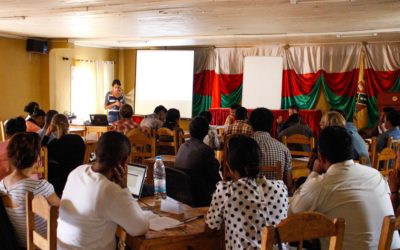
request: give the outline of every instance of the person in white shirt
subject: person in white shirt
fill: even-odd
[[[390,192],[388,184],[384,177],[376,170],[369,167],[354,163],[352,159],[353,154],[352,139],[351,135],[346,131],[346,128],[338,126],[328,126],[322,130],[319,141],[319,147],[318,160],[314,162],[313,170],[308,177],[306,181],[295,193],[292,200],[289,205],[288,215],[304,211],[315,211],[323,213],[332,219],[338,217],[344,218],[346,226],[343,244],[343,249],[348,250],[373,250],[377,249],[380,236],[382,223],[385,216],[394,214],[390,199]],[[394,232],[392,247],[399,248],[400,244],[398,232]],[[327,239],[321,239],[322,249],[327,249]]]
[[[58,242],[58,249],[83,249],[110,250],[116,248],[115,235],[117,225],[120,225],[128,234],[133,236],[145,234],[148,230],[149,226],[148,220],[141,209],[138,204],[133,198],[127,187],[127,163],[131,148],[128,138],[122,134],[114,131],[108,132],[101,136],[97,146],[96,153],[97,160],[95,165],[82,165],[70,173],[62,196],[59,214],[57,234]]]

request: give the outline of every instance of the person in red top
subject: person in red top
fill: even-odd
[[[44,111],[40,109],[36,109],[31,116],[26,122],[26,132],[37,132],[44,126],[45,116],[46,115]]]
[[[5,125],[6,140],[5,141],[0,143],[0,180],[4,178],[6,176],[11,173],[11,171],[7,154],[7,147],[10,141],[12,136],[17,133],[26,131],[26,128],[25,119],[21,117],[16,117],[18,118],[13,118],[7,121]]]
[[[129,130],[136,128],[139,128],[138,124],[137,124],[132,120],[133,110],[132,106],[128,104],[123,104],[120,110],[119,116],[120,114],[120,120],[117,121],[112,124],[112,126],[111,130],[115,131],[126,134]]]

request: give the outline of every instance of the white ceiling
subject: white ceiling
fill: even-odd
[[[206,45],[225,46],[249,46],[270,43],[329,43],[363,41],[400,41],[400,0],[313,0],[309,3],[304,2],[309,0],[297,0],[298,4],[291,4],[289,0],[201,0],[193,1],[171,0],[29,0],[0,0],[0,34],[27,37],[52,38],[69,38],[77,44],[107,47],[179,46]],[[337,37],[342,34],[352,37]]]

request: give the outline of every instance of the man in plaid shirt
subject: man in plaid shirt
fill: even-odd
[[[247,118],[247,109],[243,107],[240,107],[236,109],[235,114],[236,119],[235,122],[227,127],[225,133],[226,136],[234,134],[241,134],[249,136],[251,136],[253,133],[252,127],[246,122]]]
[[[116,131],[124,134],[130,130],[135,128],[139,128],[139,127],[132,119],[133,111],[132,106],[128,104],[123,104],[120,110],[120,120],[117,121],[113,123],[111,129],[112,131]]]
[[[265,108],[257,108],[251,113],[249,121],[253,129],[254,133],[252,137],[256,140],[261,150],[261,155],[260,166],[270,166],[275,165],[277,161],[281,161],[282,170],[282,174],[283,180],[290,191],[292,185],[291,166],[291,155],[289,149],[283,144],[277,140],[271,137],[269,132],[271,131],[274,119],[273,113],[269,110]],[[259,173],[263,175],[270,179],[274,179],[274,176],[270,173],[267,172],[263,173]]]

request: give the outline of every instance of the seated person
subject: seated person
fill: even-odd
[[[122,227],[128,234],[132,236],[141,235],[147,232],[149,227],[148,219],[132,196],[127,186],[127,164],[131,149],[129,140],[122,134],[114,131],[110,131],[102,135],[99,140],[96,150],[97,162],[93,165],[84,165],[80,166],[71,172],[66,183],[60,206],[57,232],[58,244],[57,249],[89,249],[112,250],[116,249],[115,232],[118,225]]]
[[[154,109],[154,110],[153,114],[146,115],[144,119],[141,121],[140,126],[141,127],[153,129],[157,129],[162,127],[165,121],[167,110],[164,106],[160,105]]]
[[[290,117],[291,116],[294,114],[298,114],[299,112],[299,107],[295,104],[291,106],[290,106],[288,110],[289,119],[284,122],[282,116],[279,116],[276,121],[277,123],[277,130],[278,134],[282,131],[289,127],[289,126],[291,122]]]
[[[299,114],[295,113],[290,116],[287,121],[288,125],[288,127],[280,132],[279,135],[279,140],[282,140],[283,135],[288,137],[292,135],[303,135],[309,138],[312,137],[312,132],[308,125],[302,123],[302,120]],[[302,144],[304,145],[298,144],[289,144],[288,147],[291,150],[301,151],[305,151],[307,152],[311,151],[310,146],[308,145]]]
[[[236,111],[240,106],[241,108],[241,105],[234,103],[236,104],[231,105],[230,108],[230,112],[226,119],[224,123],[224,127],[226,128],[230,125],[233,124],[236,119],[235,115]]]
[[[39,135],[41,140],[42,140],[46,133],[48,127],[50,126],[52,118],[57,114],[58,114],[58,111],[54,110],[50,110],[46,113],[45,118],[45,122],[43,127],[37,132]],[[52,134],[50,136],[49,142],[50,141],[56,137],[54,136],[56,135]]]
[[[209,124],[203,117],[195,117],[190,124],[190,132],[191,138],[183,144],[180,147],[176,156],[175,167],[187,173],[190,177],[192,181],[192,195],[195,207],[209,206],[213,192],[215,191],[215,185],[220,179],[218,172],[218,161],[215,159],[214,150],[207,145],[203,143],[203,138],[207,135]]]
[[[251,114],[249,120],[252,127],[253,127],[254,133],[252,137],[258,144],[261,150],[260,166],[270,166],[275,165],[277,161],[281,162],[282,170],[282,178],[289,190],[291,190],[292,186],[291,164],[292,158],[289,149],[283,144],[277,140],[271,137],[270,132],[272,128],[274,119],[273,113],[269,110],[265,108],[256,108]],[[269,179],[273,179],[276,177],[267,172],[260,173],[260,175],[265,175]]]
[[[390,137],[393,137],[393,139],[400,139],[400,127],[399,129],[400,121],[400,113],[396,111],[391,111],[385,116],[384,121],[384,127],[386,128],[386,132],[382,133],[377,139],[376,151],[377,153],[381,152],[383,148],[387,147],[387,142]]]
[[[184,132],[179,126],[180,114],[179,110],[175,109],[176,108],[172,108],[167,111],[166,118],[166,120],[163,126],[163,127],[167,128],[172,131],[175,131],[175,135],[177,139],[178,144],[183,144],[184,140],[183,136]],[[175,155],[175,151],[172,147],[162,146],[158,148],[158,153],[156,153],[160,155],[163,154],[171,155]],[[171,142],[175,139],[174,138],[170,136],[163,136],[157,139],[167,142]]]
[[[27,117],[24,119],[26,120],[30,119],[35,110],[39,109],[39,104],[36,102],[31,102],[27,104],[24,108],[24,112],[28,113]]]
[[[38,133],[28,133],[24,132],[15,134],[11,139],[7,148],[9,161],[13,170],[11,174],[5,177],[0,183],[0,194],[9,196],[14,204],[18,204],[18,206],[14,208],[6,208],[8,216],[13,225],[17,237],[18,243],[21,248],[26,248],[27,241],[26,230],[26,203],[25,196],[26,192],[32,192],[34,196],[42,195],[47,198],[48,202],[54,206],[59,207],[59,199],[55,193],[52,185],[45,180],[36,180],[28,178],[31,174],[33,165],[35,164],[39,156],[40,144]],[[35,228],[45,235],[46,231],[46,221],[38,217],[35,217]]]
[[[378,246],[383,218],[388,215],[393,215],[394,213],[389,195],[390,192],[389,187],[384,177],[375,169],[354,163],[352,159],[353,154],[352,137],[344,127],[334,126],[328,126],[323,129],[320,135],[319,144],[318,160],[315,161],[312,171],[308,176],[306,181],[295,193],[289,205],[289,215],[306,211],[313,211],[322,213],[326,215],[331,219],[339,217],[344,218],[346,226],[343,243],[343,249],[365,249],[376,250]],[[394,234],[392,247],[400,248],[398,232]],[[328,242],[325,238],[321,240],[322,249],[327,249]]]
[[[112,124],[111,130],[115,131],[126,134],[129,130],[140,127],[132,120],[133,110],[132,106],[128,104],[123,104],[120,109],[119,116],[120,116],[120,120],[116,121]]]
[[[12,170],[8,159],[7,152],[7,147],[13,135],[21,132],[25,132],[26,130],[26,126],[25,119],[21,117],[16,117],[18,118],[13,118],[7,121],[4,128],[5,128],[5,132],[6,140],[2,142],[0,142],[0,180],[2,179],[9,174],[10,174]]]
[[[380,113],[379,114],[379,118],[376,126],[371,128],[364,128],[359,131],[360,136],[364,139],[370,138],[378,136],[386,131],[386,129],[384,125],[384,120],[386,115],[392,111],[394,111],[396,110],[392,107],[384,107]]]
[[[206,219],[207,226],[211,229],[221,229],[224,225],[225,233],[225,249],[260,249],[261,245],[261,231],[264,226],[274,226],[278,224],[287,217],[288,201],[288,192],[286,187],[282,181],[273,181],[269,180],[264,177],[259,177],[260,151],[256,141],[249,137],[241,135],[236,135],[228,143],[228,154],[227,159],[233,181],[222,181],[218,182]]]
[[[48,176],[49,182],[53,184],[57,194],[61,195],[68,176],[71,171],[83,163],[85,151],[85,144],[83,140],[79,135],[73,134],[68,134],[69,124],[65,115],[61,114],[56,114],[53,118],[42,141],[42,146],[46,146],[48,149],[48,158],[49,162],[48,171]],[[56,138],[49,142],[50,136],[53,132]]]
[[[37,132],[43,127],[44,123],[45,113],[44,111],[40,109],[36,109],[31,115],[31,117],[27,120],[26,121],[27,132]]]
[[[328,126],[338,126],[345,127],[347,131],[352,136],[353,150],[354,155],[353,158],[355,160],[360,161],[362,156],[366,161],[366,165],[370,166],[371,164],[368,151],[365,142],[362,138],[358,133],[353,123],[351,122],[346,122],[345,115],[343,111],[335,109],[325,114],[321,119],[321,128]]]
[[[209,125],[209,128],[208,133],[203,140],[204,143],[213,149],[217,149],[220,145],[216,129],[210,125],[212,120],[212,116],[210,112],[208,111],[204,111],[200,113],[199,116],[204,118],[208,121]]]
[[[225,130],[225,136],[228,136],[234,134],[241,134],[249,136],[251,136],[253,133],[252,127],[247,123],[247,109],[243,107],[240,107],[236,109],[235,115],[235,119],[236,119],[233,124],[229,125]]]

